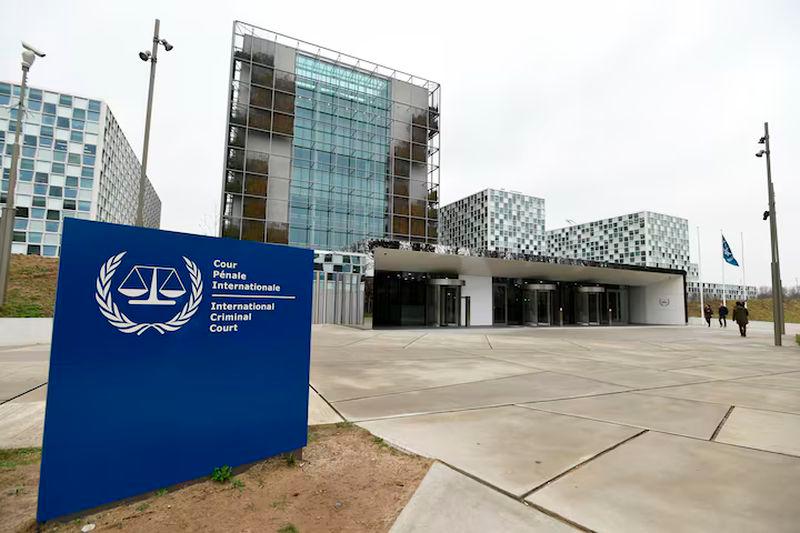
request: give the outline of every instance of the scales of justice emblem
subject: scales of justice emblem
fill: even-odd
[[[147,299],[132,299],[127,302],[132,305],[176,305],[176,301],[169,298],[179,298],[187,292],[176,270],[174,267],[134,265],[117,290],[121,293],[131,298],[136,298],[148,294]],[[159,299],[159,295],[164,297],[167,299]]]
[[[165,322],[137,322],[132,320],[117,306],[112,297],[112,279],[126,252],[122,252],[109,258],[101,267],[96,282],[96,290],[95,297],[101,313],[109,323],[123,333],[135,333],[139,335],[152,328],[160,334],[176,331],[188,322],[196,313],[202,298],[203,283],[200,271],[196,264],[187,257],[183,257],[184,265],[189,275],[191,283],[188,291],[175,267],[165,266],[133,265],[117,289],[119,293],[129,298],[127,304],[138,306],[174,306],[178,304],[177,300],[189,292],[189,298],[178,313]]]

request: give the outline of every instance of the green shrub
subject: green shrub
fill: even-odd
[[[231,479],[232,475],[232,470],[230,466],[226,465],[214,468],[211,476],[211,480],[220,483],[224,483]]]

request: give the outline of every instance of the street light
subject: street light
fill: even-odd
[[[20,151],[20,137],[23,129],[22,122],[24,111],[24,103],[27,84],[27,73],[37,57],[46,57],[44,53],[23,41],[22,44],[23,48],[21,65],[22,71],[22,79],[20,89],[20,97],[17,112],[15,131],[15,138],[13,147],[7,196],[0,220],[0,306],[5,305],[8,276],[13,235],[15,208],[14,204],[19,155]]]
[[[148,156],[150,127],[155,76],[158,48],[159,44],[163,46],[166,51],[171,51],[174,47],[164,39],[159,39],[159,31],[160,23],[159,19],[155,19],[152,51],[143,51],[138,54],[140,59],[145,62],[149,61],[151,65],[148,97],[141,168],[137,208],[136,225],[140,226],[144,226],[144,199],[146,183],[146,172]]]
[[[766,162],[768,193],[768,204],[769,210],[764,212],[763,220],[769,219],[771,239],[771,263],[773,306],[774,342],[777,347],[782,345],[782,335],[785,331],[783,317],[783,298],[778,247],[776,213],[775,208],[774,189],[771,174],[771,154],[769,140],[768,122],[764,122],[764,136],[759,139],[758,143],[766,145],[764,149],[755,154],[759,158],[766,154]]]

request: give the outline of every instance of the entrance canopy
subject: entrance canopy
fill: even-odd
[[[374,248],[375,271],[418,272],[487,276],[501,278],[523,278],[550,281],[606,284],[636,286],[647,286],[671,280],[684,275],[684,271],[613,264],[599,266],[580,264],[565,264],[555,259],[550,262],[528,261],[520,259],[506,259],[381,248]]]

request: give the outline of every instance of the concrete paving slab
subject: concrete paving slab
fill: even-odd
[[[495,352],[487,357],[493,358],[525,365],[536,369],[585,376],[589,376],[595,372],[626,369],[631,367],[627,365],[594,360],[560,354],[531,354],[512,352]]]
[[[47,395],[47,385],[45,384],[34,389],[22,395],[17,397],[10,401],[12,403],[43,402],[46,401]]]
[[[43,362],[48,362],[50,349],[49,345],[31,345],[4,349],[0,349],[0,363],[14,362],[18,363]]]
[[[23,361],[13,362],[8,361],[4,362],[0,362],[0,401],[5,401],[24,393],[41,384],[47,381],[48,367],[49,363],[45,361]]]
[[[588,463],[532,494],[527,499],[595,531],[701,532],[716,531],[747,531],[796,532],[798,524],[797,502],[800,497],[800,459],[728,445],[653,432],[649,432],[633,439]]]
[[[332,347],[352,344],[352,343],[378,335],[380,333],[372,330],[362,330],[340,326],[325,324],[316,324],[312,326],[312,334],[311,338],[312,346],[328,346]]]
[[[526,373],[532,369],[519,365],[477,357],[472,358],[467,357],[450,360],[415,360],[339,363],[317,363],[311,367],[311,384],[330,402],[348,399],[381,395],[495,378]]]
[[[400,331],[383,331],[367,337],[348,345],[360,349],[381,349],[388,348],[401,349],[426,335],[426,332],[398,330]]]
[[[650,391],[641,391],[645,394],[650,394],[667,397],[687,399],[760,409],[794,413],[800,413],[800,394],[793,391],[754,385],[731,381],[715,381],[717,382],[695,384],[657,389]]]
[[[473,348],[480,349],[491,348],[489,343],[486,334],[458,333],[437,332],[433,335],[426,333],[413,341],[409,346],[413,346],[420,349],[441,347],[445,346],[453,348]]]
[[[681,366],[687,366],[692,363],[683,363],[691,360],[691,357],[686,357],[680,354],[654,354],[653,352],[641,351],[632,352],[620,350],[621,351],[590,351],[580,355],[583,357],[606,362],[615,363],[644,368],[651,368],[655,370],[675,368]]]
[[[398,348],[367,348],[356,346],[330,348],[322,349],[318,348],[312,349],[312,364],[330,362],[382,361],[397,360],[409,360],[458,359],[466,357],[476,357],[474,355],[450,349],[427,349],[423,350]]]
[[[358,424],[369,431],[402,448],[425,456],[437,458],[461,470],[465,471],[510,494],[519,496],[593,456],[638,433],[639,429],[538,411],[513,406],[497,408],[372,421]]]
[[[623,369],[588,372],[582,376],[622,386],[639,389],[693,383],[707,381],[707,378],[685,374],[679,374],[666,371],[644,368],[629,367]]]
[[[800,456],[800,416],[791,414],[757,410],[736,406],[727,420],[715,440],[720,442],[786,454]]]
[[[800,372],[791,372],[787,373],[767,376],[738,379],[735,382],[758,386],[772,387],[800,392]]]
[[[37,402],[10,402],[0,405],[0,449],[13,448],[38,447],[42,446],[43,425],[44,421],[45,401]]]
[[[549,516],[504,495],[438,462],[433,464],[414,494],[391,528],[390,533],[436,532],[455,531],[463,533],[483,533],[493,531],[518,532],[575,532],[573,528]]]
[[[528,374],[483,381],[453,385],[431,389],[334,403],[335,407],[349,420],[363,420],[376,418],[457,410],[576,397],[625,391],[624,387],[564,374],[557,374],[549,372],[538,372]]]
[[[709,379],[735,379],[737,378],[764,375],[770,372],[761,367],[755,366],[715,364],[708,365],[697,366],[672,370],[672,372],[703,377]]]
[[[521,406],[545,411],[585,417],[597,420],[628,425],[705,439],[709,439],[730,407],[723,405],[633,393],[615,394],[567,400],[521,404]]]
[[[329,404],[316,393],[313,389],[309,388],[308,426],[341,422],[342,418],[331,408]]]

